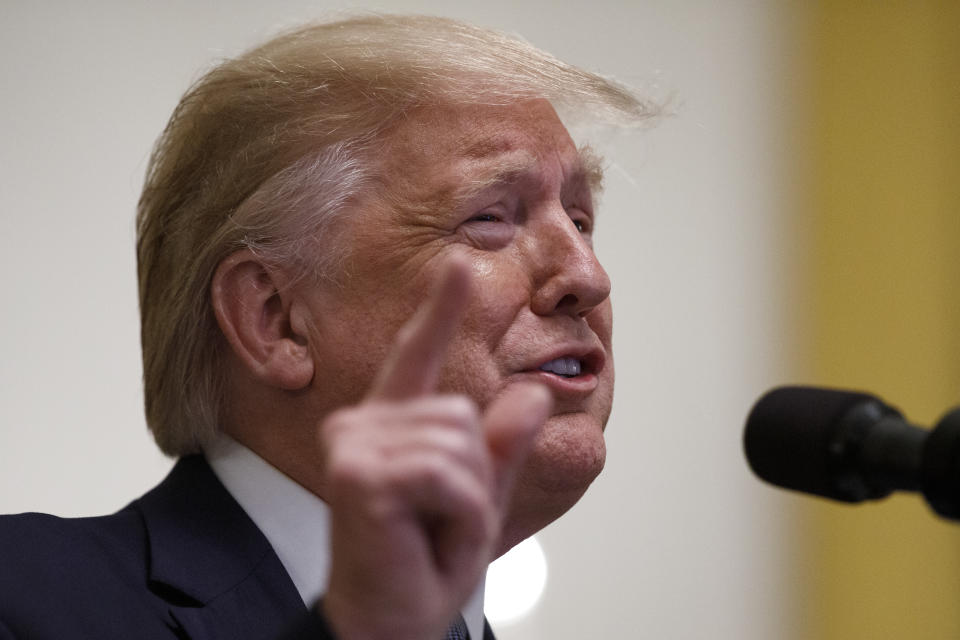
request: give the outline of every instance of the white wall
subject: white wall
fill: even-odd
[[[789,638],[790,517],[777,496],[750,479],[739,453],[739,430],[750,401],[767,386],[790,377],[790,325],[784,311],[791,272],[789,200],[789,33],[785,3],[575,0],[563,4],[539,1],[434,4],[425,0],[382,0],[371,8],[444,14],[515,32],[567,60],[674,98],[675,114],[653,130],[615,139],[597,245],[614,280],[618,397],[610,427],[608,468],[580,505],[542,535],[551,571],[545,599],[528,620],[500,631],[501,640],[602,637],[753,639]],[[212,59],[238,51],[282,26],[350,3],[141,1],[49,2],[7,1],[0,5],[0,265],[5,281],[0,346],[0,512],[35,510],[71,515],[111,512],[154,484],[170,465],[152,447],[142,419],[132,219],[148,151],[183,89]]]

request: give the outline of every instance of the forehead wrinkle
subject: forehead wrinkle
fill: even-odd
[[[487,191],[515,184],[527,177],[538,174],[541,161],[537,153],[524,147],[508,137],[482,135],[475,137],[469,134],[459,142],[458,161],[452,165],[457,168],[431,190],[423,189],[412,198],[407,197],[393,203],[399,208],[411,213],[436,214],[461,208]],[[560,159],[562,164],[568,164],[563,181],[562,190],[567,193],[586,189],[594,195],[602,189],[603,175],[603,160],[589,145],[581,145],[569,164]],[[562,157],[561,151],[557,147],[556,152]]]
[[[475,198],[488,190],[517,183],[522,177],[535,171],[537,162],[533,154],[524,152],[510,154],[485,163],[476,169],[468,168],[469,177],[453,189],[455,205],[462,204]]]
[[[492,159],[488,156],[484,157],[480,167],[471,167],[474,163],[469,161],[466,170],[467,178],[462,180],[455,177],[443,181],[439,187],[415,200],[407,200],[398,204],[408,212],[435,213],[454,210],[464,206],[490,190],[511,185],[536,172],[539,163],[535,155],[528,152],[516,152]],[[569,178],[564,181],[564,191],[573,191],[585,188],[595,195],[602,191],[603,175],[603,160],[590,146],[579,147]]]
[[[513,140],[506,138],[493,137],[481,135],[465,145],[462,152],[463,157],[470,159],[484,159],[492,156],[505,155],[514,150],[516,147]]]
[[[394,208],[398,211],[429,217],[459,208],[488,190],[498,187],[514,184],[536,169],[536,158],[531,154],[525,152],[510,154],[495,161],[481,162],[478,168],[474,162],[467,162],[461,173],[455,173],[444,178],[434,188],[418,190],[400,197],[398,193],[392,198]]]
[[[487,166],[479,170],[468,180],[457,186],[449,185],[441,191],[447,197],[441,198],[449,207],[462,205],[492,189],[517,183],[524,177],[536,173],[538,166],[538,161],[535,155],[528,151],[508,154],[493,161]],[[604,172],[602,158],[588,145],[584,145],[579,148],[568,178],[564,180],[564,191],[587,188],[592,194],[598,194],[602,189]],[[484,147],[479,144],[464,154],[476,158],[476,151],[512,148],[510,144],[496,144]]]

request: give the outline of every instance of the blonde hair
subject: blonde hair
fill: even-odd
[[[405,111],[434,104],[507,104],[529,98],[547,98],[561,114],[575,110],[612,123],[637,123],[656,109],[614,82],[564,63],[521,40],[448,19],[431,17],[371,15],[297,28],[212,69],[187,90],[154,148],[138,208],[137,242],[146,419],[158,445],[169,456],[198,452],[216,432],[225,384],[221,361],[226,346],[209,303],[209,286],[218,263],[237,250],[248,247],[265,260],[321,279],[330,275],[339,252],[331,249],[336,238],[336,218],[370,182],[378,145],[391,124]]]

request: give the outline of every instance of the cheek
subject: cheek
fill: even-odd
[[[325,405],[334,408],[358,402],[368,391],[393,343],[396,332],[404,321],[403,310],[380,302],[379,309],[374,302],[348,300],[327,296],[317,300],[310,309],[314,319],[309,338],[314,366],[313,388]],[[370,308],[378,308],[378,313],[370,314]]]
[[[387,352],[387,345],[372,338],[373,331],[361,326],[354,325],[350,331],[345,331],[346,325],[327,331],[316,337],[316,346],[312,353],[314,360],[314,377],[312,385],[317,395],[328,411],[359,402],[367,393]],[[356,340],[357,335],[365,335],[365,340]]]
[[[508,248],[500,251],[478,253],[471,262],[473,275],[472,286],[472,294],[473,305],[489,309],[497,305],[514,307],[518,304],[528,303],[531,297],[531,275],[528,268],[524,266],[522,257],[517,254],[515,249]]]
[[[612,343],[612,328],[613,318],[611,300],[608,298],[590,312],[587,318],[587,323],[600,339],[608,353],[608,356],[612,357],[610,350]]]
[[[456,337],[448,350],[443,373],[443,386],[445,391],[464,393],[472,398],[482,407],[486,406],[496,393],[502,390],[504,377],[510,374],[511,350],[516,350],[517,336],[521,331],[518,320],[529,305],[529,296],[520,277],[504,277],[500,269],[486,270],[476,268],[469,304]]]
[[[491,265],[489,261],[480,261],[475,266],[469,307],[463,319],[462,333],[476,343],[484,345],[489,352],[493,351],[516,323],[518,317],[530,304],[530,290],[527,277],[522,270],[512,265]]]

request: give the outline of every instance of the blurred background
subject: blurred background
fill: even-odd
[[[572,63],[612,76],[669,105],[670,114],[646,129],[596,140],[610,163],[596,244],[614,282],[618,395],[608,432],[608,468],[576,508],[538,536],[547,563],[544,593],[526,616],[494,625],[501,640],[599,637],[746,640],[960,638],[960,527],[937,519],[915,495],[852,508],[769,489],[750,476],[739,448],[743,420],[755,398],[772,385],[794,382],[873,390],[918,423],[931,425],[960,398],[960,108],[960,4],[954,1],[848,2],[613,0],[447,2],[380,0],[373,4],[298,0],[197,2],[0,0],[0,268],[6,277],[0,340],[0,512],[43,511],[68,516],[111,513],[155,484],[173,464],[154,450],[142,417],[133,215],[149,151],[182,92],[205,68],[291,25],[348,8],[441,14],[512,32]]]

